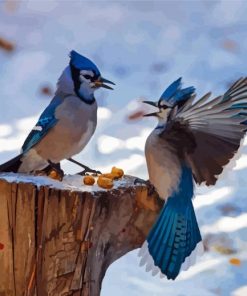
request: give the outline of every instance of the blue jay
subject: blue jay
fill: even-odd
[[[16,157],[5,163],[0,166],[0,172],[13,172],[30,173],[46,169],[51,167],[61,173],[60,164],[60,160],[67,159],[83,167],[85,172],[96,172],[72,159],[71,157],[83,150],[93,135],[97,124],[97,103],[94,96],[94,91],[101,87],[111,89],[107,84],[114,84],[114,83],[102,77],[98,68],[93,62],[73,50],[70,54],[70,62],[63,72],[58,81],[55,95],[51,102],[41,115],[38,121],[24,142],[21,153]]]
[[[161,277],[165,276],[169,279],[175,279],[181,270],[186,270],[195,263],[196,256],[203,253],[203,245],[192,202],[194,191],[194,182],[198,184],[214,185],[225,167],[238,150],[246,130],[247,110],[247,78],[242,78],[235,82],[225,94],[209,101],[210,92],[195,102],[195,89],[192,87],[181,89],[181,78],[169,85],[158,102],[143,101],[160,109],[156,112],[145,115],[154,116],[158,119],[158,125],[151,133],[147,139],[145,147],[145,154],[150,182],[155,188],[161,199],[165,201],[163,208],[156,222],[153,226],[139,253],[141,258],[140,265],[146,265],[146,271],[152,271],[153,276],[159,273]]]

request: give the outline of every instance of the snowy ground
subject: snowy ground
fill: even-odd
[[[0,163],[17,154],[28,132],[34,124],[39,114],[48,103],[51,97],[41,93],[42,87],[47,86],[54,91],[57,78],[68,61],[68,53],[72,48],[93,59],[100,69],[103,76],[115,82],[116,86],[114,91],[98,91],[97,98],[100,106],[98,127],[94,137],[88,146],[76,159],[104,171],[115,165],[121,167],[129,174],[133,174],[143,178],[147,177],[143,150],[146,137],[155,124],[153,120],[130,119],[138,116],[137,111],[142,111],[141,98],[157,98],[168,84],[182,75],[186,86],[193,85],[197,88],[199,96],[212,89],[216,96],[226,89],[230,83],[242,75],[246,75],[247,51],[246,21],[247,1],[133,1],[89,1],[34,1],[16,2],[8,0],[0,2],[0,38],[5,38],[17,46],[11,53],[0,49]],[[175,282],[153,278],[139,267],[136,252],[132,252],[113,264],[109,269],[103,284],[102,295],[156,296],[160,295],[179,296],[208,295],[235,296],[247,296],[247,207],[246,196],[247,140],[241,158],[233,169],[213,188],[201,188],[197,190],[195,206],[199,224],[208,250],[197,265],[180,275]],[[75,173],[79,168],[65,162],[64,169],[69,173]],[[241,265],[235,265],[228,262],[232,258],[238,258]]]

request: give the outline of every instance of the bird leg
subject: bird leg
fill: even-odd
[[[135,186],[136,185],[140,184],[141,185],[145,185],[147,188],[148,192],[148,196],[149,196],[153,195],[156,191],[154,186],[149,180],[145,180],[138,178],[137,177],[134,181]]]
[[[77,161],[71,158],[66,159],[73,163],[77,164],[79,166],[84,168],[84,170],[76,174],[78,174],[83,176],[89,173],[91,173],[97,175],[102,173],[98,170],[95,170],[88,167],[89,166],[84,165]]]

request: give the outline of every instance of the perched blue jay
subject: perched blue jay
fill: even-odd
[[[208,93],[196,102],[193,87],[181,89],[181,78],[169,85],[158,102],[145,101],[144,103],[150,104],[159,108],[158,112],[150,113],[145,116],[156,116],[159,123],[146,140],[145,152],[150,182],[155,188],[161,199],[165,201],[164,206],[156,222],[150,232],[139,253],[141,257],[140,265],[146,265],[146,271],[152,271],[153,276],[159,273],[161,277],[165,276],[169,279],[175,279],[181,270],[185,270],[195,263],[196,255],[203,253],[203,245],[192,202],[194,191],[194,181],[198,184],[214,185],[225,166],[232,158],[238,150],[246,130],[247,110],[247,78],[242,78],[235,82],[225,94],[209,101],[210,93]]]
[[[57,83],[57,89],[54,97],[48,106],[41,115],[38,121],[26,139],[22,147],[21,154],[0,166],[0,172],[12,172],[31,173],[40,170],[46,169],[51,167],[61,173],[60,164],[60,160],[67,159],[84,167],[84,173],[88,171],[93,172],[94,171],[72,159],[71,157],[83,150],[93,135],[97,124],[97,103],[94,96],[94,91],[100,87],[111,89],[107,84],[114,84],[114,83],[102,77],[98,68],[93,62],[73,50],[70,54],[70,62],[63,72]]]

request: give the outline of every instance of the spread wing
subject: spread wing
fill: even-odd
[[[168,127],[169,132],[166,137],[171,137],[170,141],[177,142],[173,146],[179,148],[180,154],[181,152],[192,169],[194,178],[197,183],[206,182],[206,186],[215,184],[217,180],[217,176],[221,174],[225,166],[233,158],[240,146],[240,143],[244,136],[247,129],[246,123],[247,121],[247,78],[241,78],[233,84],[231,88],[222,96],[209,100],[210,92],[194,103],[194,98],[189,99],[182,108],[178,110],[176,114],[172,117]],[[178,138],[174,140],[174,136]]]
[[[41,115],[38,121],[26,139],[22,147],[22,152],[24,153],[26,152],[39,142],[48,133],[51,128],[55,126],[58,120],[56,119],[55,114],[56,107],[61,104],[62,100],[58,97],[55,97]]]

